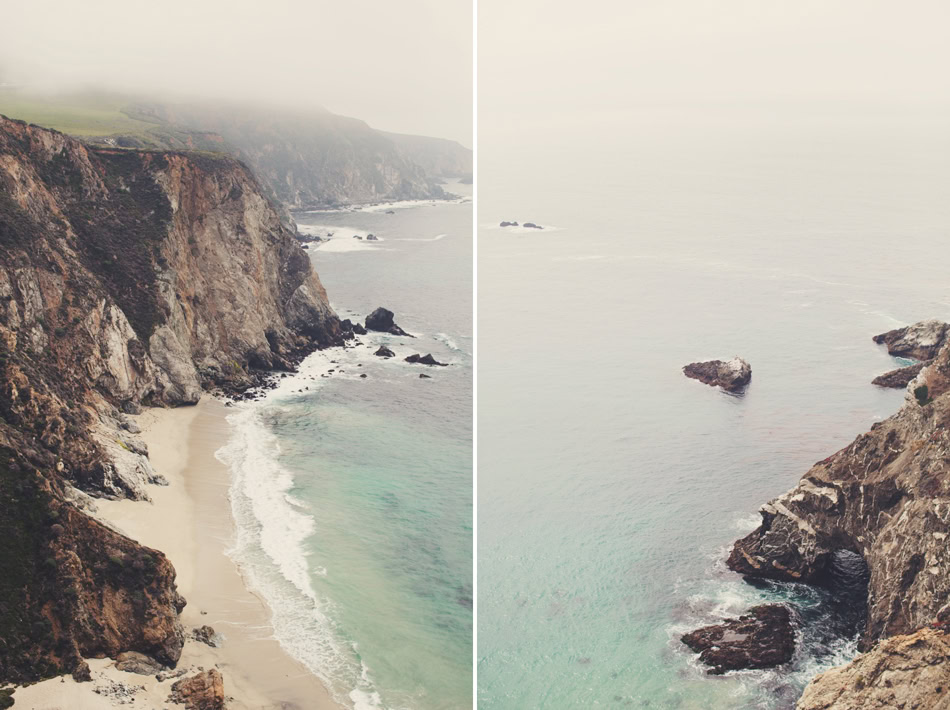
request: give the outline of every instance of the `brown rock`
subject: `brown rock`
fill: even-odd
[[[184,704],[187,710],[222,710],[225,706],[223,679],[219,671],[215,669],[210,669],[201,672],[194,676],[177,681],[172,687],[172,692],[169,698],[170,702]]]
[[[942,630],[922,629],[912,634],[898,636],[882,641],[847,665],[829,670],[813,679],[798,702],[796,710],[854,710],[860,708],[938,710],[950,710],[950,639]]]

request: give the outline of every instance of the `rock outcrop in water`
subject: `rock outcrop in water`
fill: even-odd
[[[871,650],[870,657],[901,663],[898,637],[912,637],[935,622],[944,623],[950,615],[946,607],[950,594],[950,476],[946,465],[950,457],[950,345],[944,345],[930,365],[923,368],[899,411],[833,455],[815,464],[794,488],[762,507],[762,525],[735,544],[727,565],[746,576],[825,585],[833,558],[841,550],[860,556],[868,567],[867,619],[860,646]],[[950,666],[950,657],[943,655],[938,662],[945,673]],[[841,680],[850,677],[851,670],[829,676]],[[823,691],[832,685],[830,680],[821,680]],[[853,669],[867,657],[861,657],[848,667]],[[907,676],[896,674],[892,681],[906,680]],[[929,352],[917,349],[917,355],[926,356]]]
[[[910,326],[890,331],[873,337],[875,343],[886,345],[889,353],[894,356],[912,358],[922,361],[912,365],[890,371],[875,378],[871,383],[879,386],[893,388],[903,388],[913,381],[922,369],[930,363],[937,353],[948,341],[950,334],[950,325],[936,320],[920,321]]]
[[[872,380],[872,384],[883,387],[890,388],[906,388],[909,383],[915,379],[922,369],[928,365],[930,360],[923,362],[889,371],[879,376]]]
[[[880,334],[873,337],[875,343],[886,345],[889,354],[898,357],[905,357],[923,361],[927,361],[933,359],[947,341],[950,330],[950,325],[937,320],[931,319]]]
[[[700,660],[710,667],[709,674],[721,674],[733,670],[769,668],[791,661],[795,647],[795,635],[788,607],[780,604],[767,604],[754,607],[738,618],[698,629],[682,636],[681,641],[700,656]]]
[[[381,307],[379,307],[366,317],[365,322],[365,329],[372,331],[383,332],[399,336],[413,337],[397,325],[394,321],[394,316],[393,312]]]
[[[2,547],[0,554],[0,681],[28,682],[81,667],[83,657],[138,651],[170,666],[178,661],[184,637],[177,615],[185,603],[175,589],[175,571],[161,552],[144,548],[87,516],[89,495],[148,499],[148,484],[161,483],[123,412],[138,412],[142,405],[173,406],[194,403],[207,387],[237,393],[259,382],[263,369],[291,367],[314,348],[340,343],[339,322],[307,257],[251,173],[234,159],[199,154],[95,149],[55,132],[0,117],[0,492]]]
[[[716,360],[692,363],[684,366],[683,371],[686,376],[712,386],[718,386],[725,390],[732,392],[738,391],[745,387],[751,380],[751,366],[743,359],[738,356],[729,361]]]
[[[417,353],[408,356],[404,358],[405,362],[416,364],[422,364],[430,366],[440,366],[444,367],[448,366],[447,363],[442,363],[438,361],[430,354],[422,355]]]

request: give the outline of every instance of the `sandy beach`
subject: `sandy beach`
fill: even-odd
[[[216,667],[222,672],[229,709],[331,710],[340,708],[317,678],[282,650],[274,637],[266,604],[247,589],[236,565],[225,553],[234,532],[228,496],[229,472],[213,455],[227,440],[228,426],[224,404],[206,395],[197,406],[178,409],[151,409],[136,417],[155,469],[166,477],[170,485],[150,487],[151,502],[97,500],[97,517],[129,537],[165,553],[177,571],[178,589],[188,602],[181,616],[187,639],[178,668],[187,668],[189,677],[200,668]],[[70,677],[57,678],[15,690],[16,706],[38,710],[95,710],[124,706],[155,708],[181,707],[167,701],[174,680],[159,681],[154,677],[118,671],[111,659],[89,659],[93,682],[77,683]],[[190,638],[192,629],[205,625],[213,626],[220,640],[216,648]]]

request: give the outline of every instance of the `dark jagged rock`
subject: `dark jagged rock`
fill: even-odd
[[[91,670],[87,662],[83,660],[76,665],[71,674],[73,679],[77,682],[90,682],[92,679]]]
[[[886,345],[889,354],[898,357],[906,357],[924,361],[933,359],[947,341],[950,328],[948,324],[937,320],[931,319],[880,334],[873,337],[875,343]]]
[[[422,364],[432,366],[447,366],[447,363],[443,363],[436,361],[434,357],[431,354],[421,355],[417,353],[409,356],[404,359],[407,363]]]
[[[725,390],[732,392],[739,391],[751,381],[751,365],[740,357],[736,357],[729,361],[723,361],[717,360],[692,363],[684,366],[683,371],[686,376],[712,386],[719,386]]]
[[[394,323],[394,313],[380,306],[365,318],[365,326],[367,330],[389,333],[395,335],[413,337]]]
[[[192,630],[191,638],[212,647],[218,647],[217,637],[218,638],[214,628],[209,625],[203,625]]]
[[[544,228],[543,227],[532,222],[524,222],[523,227],[527,228],[531,228],[540,230]]]
[[[169,702],[183,704],[187,710],[222,710],[225,706],[225,700],[222,674],[217,670],[212,668],[201,672],[194,676],[175,682],[172,687],[172,691],[169,697]]]
[[[423,373],[420,373],[419,376],[420,379],[431,379],[431,376]]]
[[[500,223],[500,227],[507,227],[512,226],[516,227],[519,226],[519,223],[515,221],[503,221]]]
[[[367,241],[378,241],[378,237],[377,237],[373,234],[368,234],[366,238]]]
[[[374,355],[381,357],[387,358],[394,357],[395,353],[390,349],[384,345],[381,345],[378,350],[374,352]]]
[[[791,660],[795,647],[795,636],[788,608],[780,604],[768,604],[754,607],[737,619],[728,620],[718,624],[701,628],[682,636],[681,641],[695,652],[700,654],[700,661],[711,667],[708,674],[721,674],[733,670],[767,668],[783,664]]]
[[[925,367],[932,361],[928,361],[916,363],[913,365],[896,369],[885,373],[872,380],[872,384],[883,387],[890,388],[905,388],[920,372]]]
[[[352,328],[354,333],[360,335],[366,335],[367,331],[363,325],[357,322],[353,324]]]

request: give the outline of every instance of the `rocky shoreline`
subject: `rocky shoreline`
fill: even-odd
[[[866,605],[866,622],[860,634],[861,655],[844,667],[833,669],[812,680],[798,704],[798,710],[843,710],[859,707],[950,708],[950,657],[945,628],[950,619],[950,559],[946,540],[950,534],[950,479],[945,468],[950,444],[950,327],[939,321],[926,321],[874,337],[895,356],[920,358],[922,362],[887,375],[908,389],[900,411],[878,423],[848,446],[815,464],[794,488],[761,507],[761,524],[750,534],[734,543],[727,566],[750,580],[765,579],[822,586],[832,590],[833,565],[840,555],[848,555],[867,567],[867,592],[856,603]],[[697,646],[716,671],[731,668],[721,656],[729,650],[720,644],[715,653]],[[709,636],[711,628],[733,633],[729,622],[684,636],[685,642]],[[774,636],[777,650],[785,647],[780,634]]]

